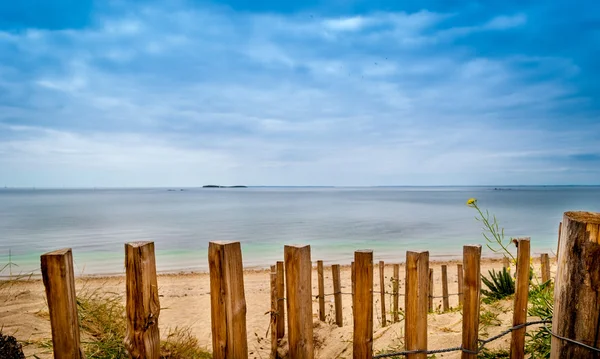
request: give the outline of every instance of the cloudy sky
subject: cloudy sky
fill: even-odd
[[[261,185],[366,185],[599,184],[600,178],[600,6],[592,1],[451,1],[344,0],[264,1],[110,1],[58,0],[50,1],[0,1],[0,186],[196,186],[209,183]]]

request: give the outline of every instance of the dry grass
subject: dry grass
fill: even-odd
[[[82,342],[87,359],[125,359],[129,357],[123,342],[126,329],[125,308],[121,297],[115,293],[100,293],[96,291],[88,291],[84,289],[77,298],[78,309],[82,334]],[[191,333],[190,329],[186,327],[177,327],[167,331],[166,340],[161,341],[161,358],[168,359],[207,359],[212,357],[210,353],[200,347],[198,341]]]

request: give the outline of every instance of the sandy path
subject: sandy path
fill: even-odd
[[[162,334],[168,327],[189,326],[202,345],[211,350],[209,276],[205,273],[160,275],[158,280],[161,305],[162,309],[159,320]],[[18,281],[0,290],[0,323],[4,333],[13,335],[23,342],[50,339],[50,327],[48,319],[43,285],[40,280]],[[270,309],[269,272],[265,270],[247,270],[244,274],[247,309],[247,328],[251,358],[268,358],[268,337],[269,315],[264,314]],[[334,325],[333,297],[327,297],[326,308],[327,322],[318,322],[318,301],[313,301],[317,358],[351,358],[352,325],[351,296],[343,295],[344,325],[341,329]],[[442,314],[430,314],[428,318],[428,345],[430,349],[459,346],[461,341],[461,314],[458,310]],[[375,294],[374,351],[398,347],[403,345],[404,322],[398,323],[382,328],[379,294]],[[103,278],[86,277],[77,279],[78,290],[85,286],[90,289],[116,293],[123,296],[125,287],[123,276]],[[457,293],[456,261],[431,263],[434,273],[434,295],[441,295],[441,264],[448,264],[449,293]],[[486,329],[491,336],[510,326],[512,318],[512,302],[504,301],[496,310],[503,325]],[[37,354],[41,358],[51,358],[49,350],[32,344],[24,346],[27,357]],[[350,267],[342,267],[342,292],[350,292]],[[487,274],[488,269],[499,269],[503,266],[499,260],[482,260],[482,273]],[[325,268],[325,293],[333,293],[330,266]],[[400,293],[404,293],[404,266],[400,265]],[[379,271],[376,265],[374,271],[375,291],[379,291]],[[317,294],[317,275],[316,268],[313,272],[313,294]],[[491,347],[506,347],[509,336],[499,341]],[[392,265],[386,265],[385,271],[387,284],[392,274]],[[458,296],[450,296],[450,305],[455,308],[458,304]],[[442,354],[437,357],[456,358],[457,354]],[[434,302],[435,307],[441,306],[442,300],[437,298]],[[390,307],[391,297],[386,296],[386,306]],[[404,299],[400,297],[400,307],[404,309]],[[261,343],[259,338],[267,338]],[[390,285],[385,291],[391,291]]]

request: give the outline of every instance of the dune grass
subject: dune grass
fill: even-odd
[[[77,298],[78,309],[82,334],[82,343],[87,359],[123,359],[130,358],[123,343],[126,328],[125,309],[121,297],[115,293],[101,293],[97,291],[91,291],[83,290]],[[161,343],[161,358],[168,359],[207,359],[213,356],[200,346],[197,339],[193,336],[189,327],[176,327],[168,329]]]

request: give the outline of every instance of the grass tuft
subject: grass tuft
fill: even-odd
[[[123,343],[126,329],[125,308],[121,297],[115,293],[100,293],[96,291],[88,291],[85,287],[77,298],[78,310],[82,335],[82,342],[87,359],[128,359],[129,355]],[[197,339],[193,336],[189,327],[178,327],[168,330],[165,340],[161,341],[161,359],[207,359],[213,356],[200,346]]]

